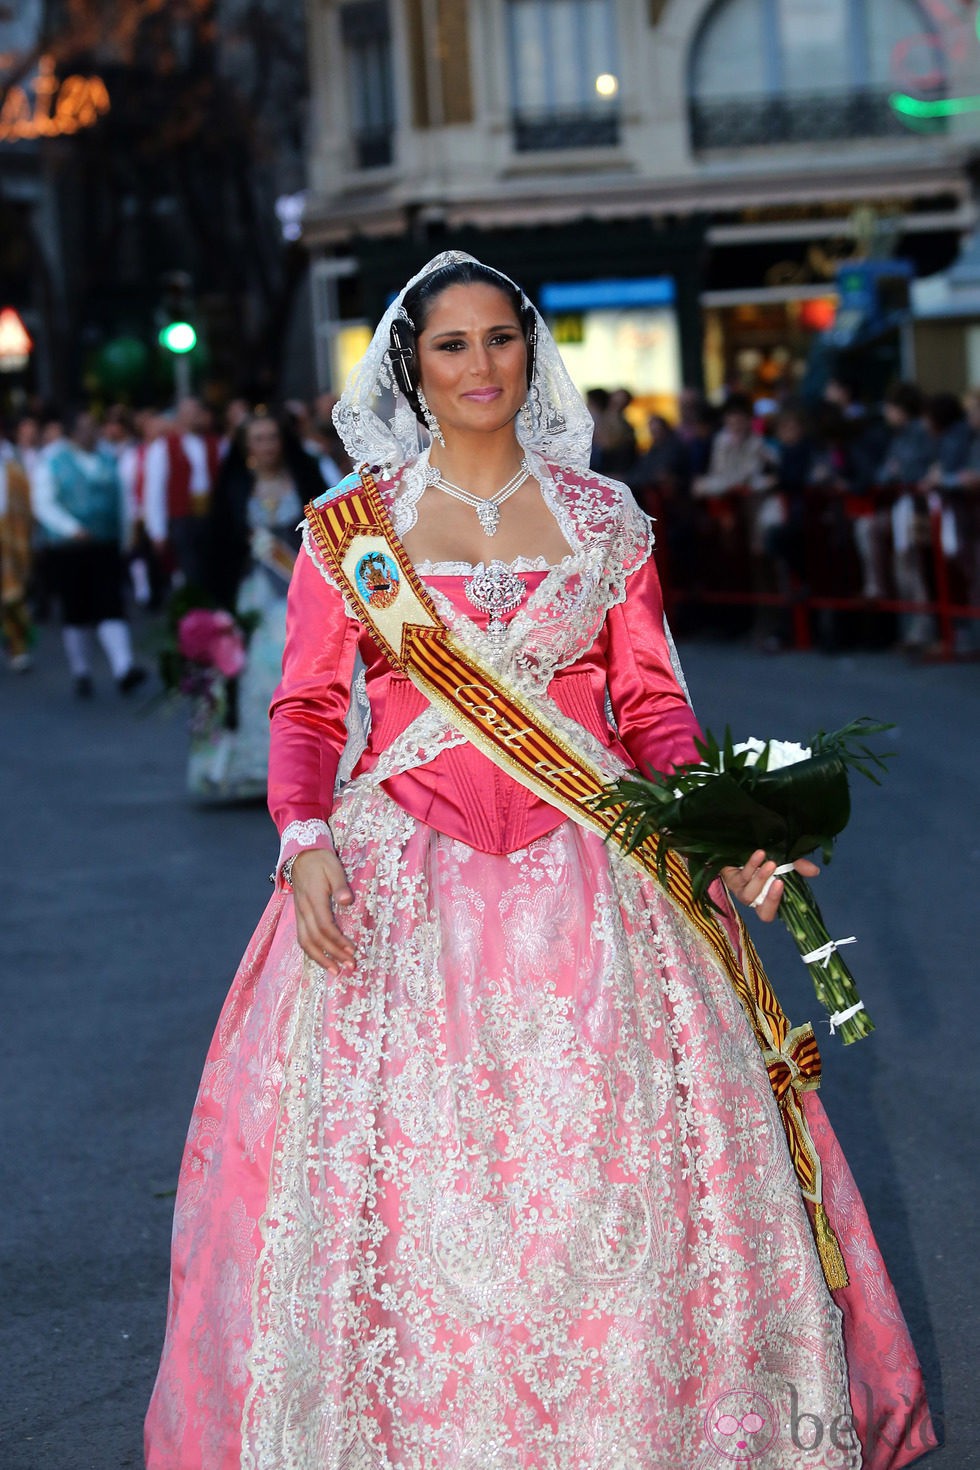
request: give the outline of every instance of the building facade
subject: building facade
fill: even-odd
[[[0,305],[18,310],[35,341],[29,368],[7,383],[0,371],[0,400],[39,397],[55,407],[85,400],[167,403],[181,383],[159,335],[175,312],[193,322],[199,343],[188,362],[196,389],[212,386],[217,400],[242,392],[258,400],[307,388],[313,365],[292,347],[288,325],[306,278],[306,257],[288,232],[288,208],[304,183],[306,96],[305,0],[221,0],[201,5],[75,5],[63,0],[23,0],[0,7]]]
[[[886,296],[949,269],[976,220],[973,175],[980,139],[980,52],[976,0],[308,0],[312,87],[311,166],[304,232],[312,257],[319,386],[337,388],[367,329],[406,274],[442,247],[468,249],[518,278],[553,321],[580,385],[628,386],[650,404],[669,405],[681,384],[765,386],[804,375],[814,342],[834,322],[841,350],[858,350],[874,313],[883,319],[896,304]],[[891,310],[900,327],[879,351],[881,374],[933,363],[957,385],[968,374],[968,328],[936,313],[920,328],[910,327],[904,310]],[[902,270],[873,272],[874,307],[838,312],[842,263],[903,261]]]

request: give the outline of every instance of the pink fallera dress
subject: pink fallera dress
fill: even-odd
[[[824,1164],[825,1201],[851,1274],[847,1290],[828,1292],[759,1049],[722,968],[663,892],[604,844],[499,772],[381,658],[308,546],[293,575],[283,679],[274,703],[269,803],[283,839],[282,855],[334,842],[356,896],[340,922],[358,947],[355,974],[333,977],[300,953],[290,892],[276,891],[245,954],[209,1052],[179,1178],[166,1344],[145,1430],[148,1470],[842,1470],[898,1470],[935,1445],[916,1357],[858,1194],[819,1102],[807,1094],[808,1117]],[[539,463],[535,471],[571,551],[558,566],[516,562],[529,591],[495,655],[500,672],[585,746],[609,774],[691,758],[697,726],[672,666],[647,523],[620,485]],[[488,657],[486,622],[463,594],[471,567],[420,567],[444,618],[464,643]],[[354,684],[371,705],[368,746],[335,800]]]

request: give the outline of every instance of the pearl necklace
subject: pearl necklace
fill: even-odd
[[[475,510],[484,533],[489,537],[494,535],[499,526],[501,505],[521,488],[532,473],[526,456],[515,475],[499,490],[489,497],[484,498],[473,494],[449,481],[436,471],[436,477],[431,479],[430,484]]]

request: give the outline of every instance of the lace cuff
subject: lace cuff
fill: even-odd
[[[278,892],[289,890],[288,875],[283,871],[287,864],[299,853],[306,850],[335,850],[329,824],[319,818],[290,822],[282,833],[278,860],[275,871],[271,876]]]

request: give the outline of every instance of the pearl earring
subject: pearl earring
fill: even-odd
[[[423,391],[419,388],[417,393],[419,405],[427,429],[432,439],[440,443],[444,448],[446,442],[438,421],[426,401]]]

